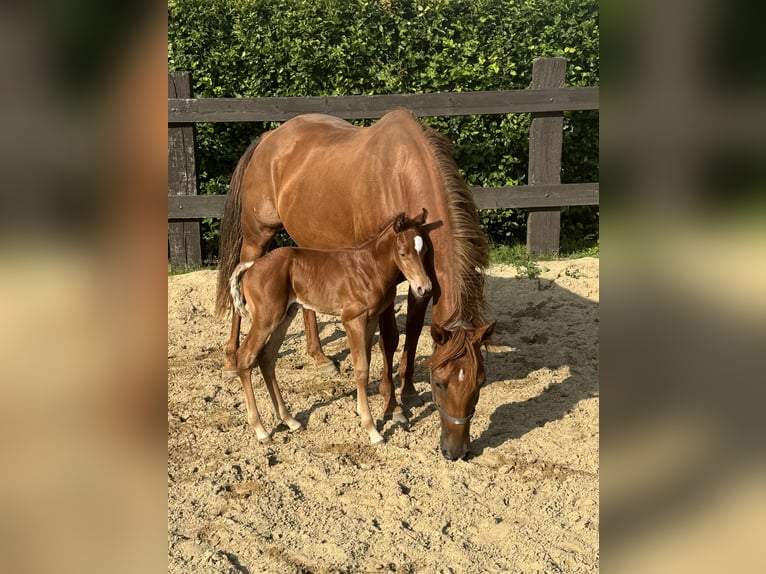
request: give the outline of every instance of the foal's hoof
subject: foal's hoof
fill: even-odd
[[[238,372],[235,370],[229,370],[223,369],[222,372],[222,381],[226,382],[234,380],[238,377]]]
[[[331,361],[317,366],[317,371],[320,375],[330,377],[339,374],[339,370],[337,366]]]
[[[258,439],[260,443],[264,444],[272,442],[273,440],[272,435],[268,434],[264,436],[258,436]]]
[[[376,446],[381,444],[384,442],[384,438],[376,431],[372,431],[374,432],[370,432],[369,437],[370,435],[370,441],[372,446]]]
[[[297,432],[303,430],[303,425],[298,421],[294,419],[284,421],[288,428],[289,432],[294,433],[292,432]]]

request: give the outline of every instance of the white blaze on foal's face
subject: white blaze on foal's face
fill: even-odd
[[[417,235],[414,238],[414,243],[415,249],[418,254],[422,251],[423,245],[423,240],[421,236]]]

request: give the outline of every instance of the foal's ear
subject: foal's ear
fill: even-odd
[[[406,221],[406,217],[404,212],[397,214],[394,224],[394,229],[395,233],[399,233],[404,230]]]
[[[448,330],[441,327],[435,324],[431,325],[431,336],[433,340],[436,344],[443,345],[449,340],[451,334]]]
[[[422,214],[418,217],[417,217],[413,220],[420,226],[424,225],[426,220],[427,215],[427,211],[424,207],[422,210]]]

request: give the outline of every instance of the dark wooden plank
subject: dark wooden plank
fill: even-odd
[[[323,113],[347,119],[372,119],[381,117],[389,111],[401,107],[409,108],[417,116],[479,115],[599,109],[599,87],[556,87],[550,88],[480,92],[338,96],[314,97],[234,98],[185,99],[181,98],[168,98],[168,117],[171,124],[203,122],[283,121],[300,114],[311,113]]]
[[[563,135],[563,112],[546,112],[544,113],[533,113],[530,128],[528,179],[531,188],[537,185],[556,184],[560,183],[561,160]],[[560,233],[560,208],[548,209],[530,209],[527,225],[527,250],[533,255],[557,253],[559,249]],[[532,91],[563,87],[565,81],[566,63],[565,58],[541,58],[533,61]]]
[[[223,214],[226,197],[225,195],[199,195],[195,196],[168,196],[168,221],[179,221],[191,219],[211,218],[221,218]]]
[[[594,183],[575,184],[493,187],[484,188],[480,187],[471,187],[478,209],[549,207],[556,207],[578,205],[599,205],[599,183]],[[226,196],[220,195],[209,196],[199,195],[195,196],[168,196],[168,220],[173,221],[206,218],[220,218],[223,213]]]
[[[168,174],[169,194],[177,194],[180,183],[178,175],[179,168],[178,164],[184,160],[179,151],[184,148],[178,140],[182,141],[181,128],[169,128],[168,155]],[[168,229],[169,258],[171,266],[175,268],[186,266],[186,256],[184,222],[169,222]],[[181,95],[190,96],[183,93],[183,87],[179,90],[177,86],[176,78],[180,79],[182,73],[176,74],[168,73],[168,98],[175,98]]]
[[[564,206],[583,205],[599,205],[599,183],[586,183],[584,184],[567,184],[481,188],[472,188],[474,198],[479,209],[497,209],[553,207],[559,208]]]
[[[168,186],[170,195],[192,196],[197,194],[194,132],[191,126],[170,127],[168,131]],[[202,262],[200,221],[184,221],[169,224],[168,233],[170,262],[172,267],[200,266]],[[175,98],[189,98],[191,94],[190,76],[188,72],[171,72],[168,76],[168,96]]]

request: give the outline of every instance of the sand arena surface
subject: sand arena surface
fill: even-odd
[[[488,272],[485,292],[492,309],[488,317],[498,323],[486,360],[487,377],[471,427],[472,458],[450,463],[438,452],[440,425],[431,397],[425,363],[431,348],[429,313],[418,348],[415,382],[424,404],[407,408],[409,425],[380,421],[382,402],[377,392],[382,360],[376,343],[372,351],[370,407],[386,443],[372,448],[356,416],[351,361],[342,325],[333,317],[319,315],[320,336],[326,353],[341,367],[337,376],[320,375],[306,354],[300,314],[293,323],[280,353],[277,375],[288,409],[307,428],[294,434],[279,426],[271,443],[261,444],[247,423],[241,383],[221,381],[222,349],[231,325],[213,318],[215,271],[202,271],[168,277],[168,546],[170,573],[399,572],[597,572],[599,567],[598,344],[599,261],[593,258],[540,263],[545,270],[539,278],[517,277],[514,267],[494,266]],[[265,428],[274,430],[276,422],[262,379],[256,369],[253,386]],[[397,322],[402,333],[394,362],[398,369],[406,311],[406,284],[401,284],[397,296]]]

